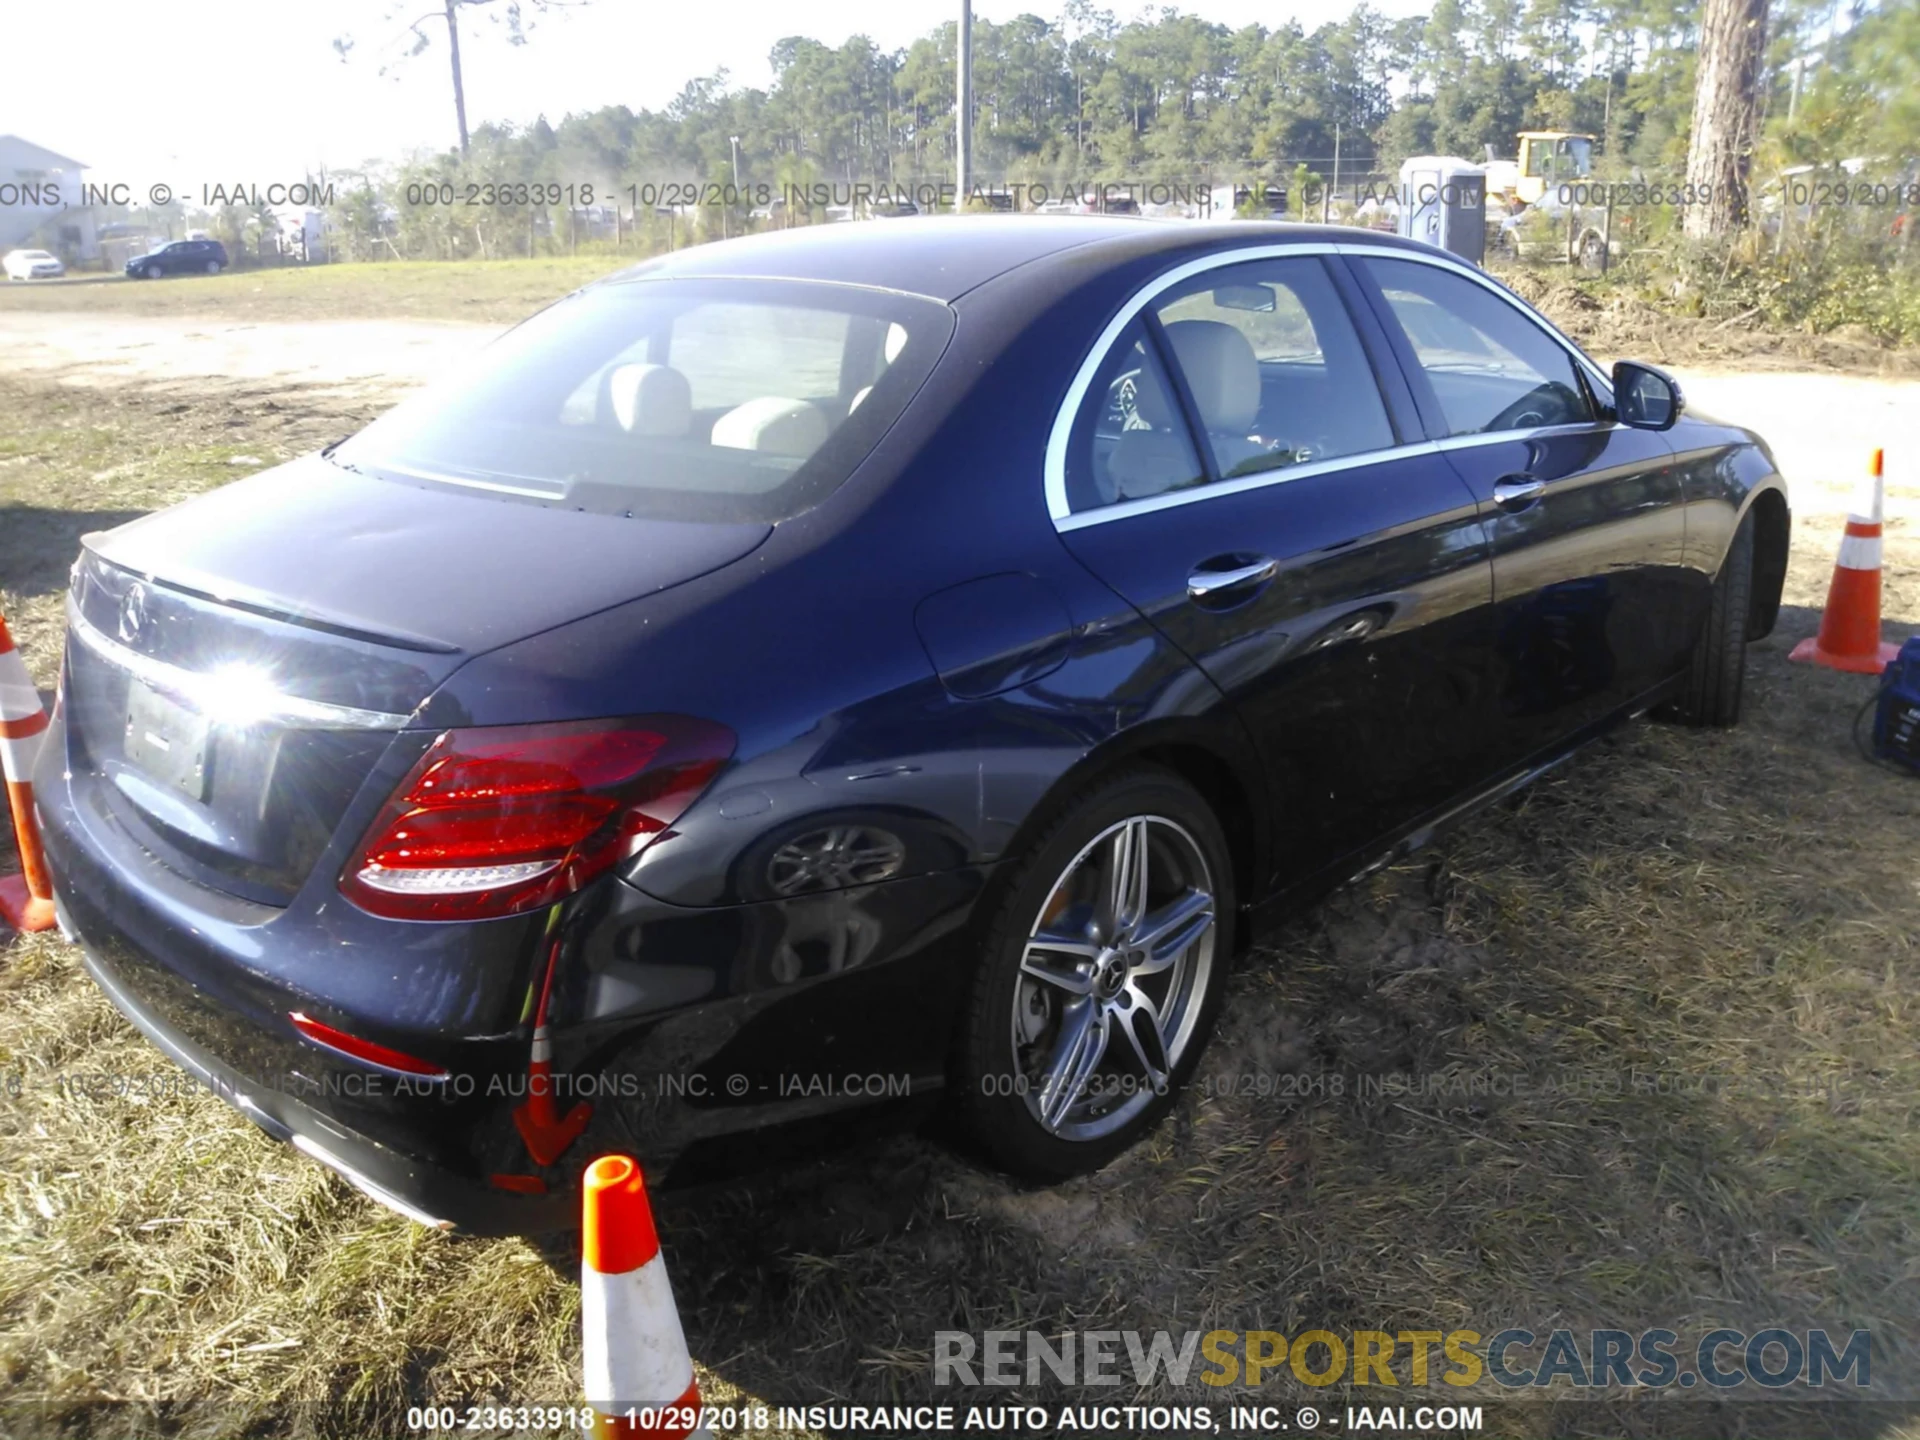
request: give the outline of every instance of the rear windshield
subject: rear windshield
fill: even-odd
[[[617,282],[591,287],[534,316],[489,346],[460,374],[417,394],[329,453],[334,463],[374,474],[457,486],[506,498],[637,517],[717,521],[779,521],[811,507],[847,478],[922,385],[952,334],[952,312],[932,300],[851,286],[787,281],[666,279]]]

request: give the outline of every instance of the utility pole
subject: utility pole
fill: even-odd
[[[970,189],[971,173],[970,135],[971,115],[971,0],[961,0],[957,39],[956,91],[956,212],[964,211]]]
[[[731,148],[733,184],[736,192],[738,192],[740,184],[738,157],[738,147],[740,136],[730,134],[729,139]]]
[[[1332,173],[1330,189],[1331,195],[1337,195],[1340,181],[1341,139],[1341,128],[1340,121],[1335,121],[1334,150],[1332,160]],[[1330,209],[1328,216],[1330,220]]]
[[[445,12],[449,35],[449,45],[460,149],[463,158],[469,153],[469,135],[465,107],[458,32],[458,0],[446,0]]]

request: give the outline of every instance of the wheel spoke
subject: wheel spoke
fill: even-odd
[[[1122,1020],[1122,1026],[1148,1079],[1160,1090],[1166,1085],[1172,1067],[1163,1032],[1163,1022],[1157,1005],[1137,986],[1129,986],[1128,991],[1133,1003]]]
[[[1050,1129],[1057,1129],[1080,1097],[1104,1055],[1108,1040],[1108,1024],[1106,1010],[1087,999],[1070,1008],[1063,1018],[1062,1031],[1049,1063],[1040,1098],[1043,1123]]]
[[[1145,818],[1135,818],[1126,822],[1114,835],[1107,860],[1105,914],[1109,927],[1106,938],[1112,940],[1138,924],[1146,909],[1149,847],[1148,826]]]
[[[1091,962],[1101,953],[1098,945],[1082,937],[1043,932],[1028,939],[1021,961],[1022,972],[1040,981],[1076,995],[1087,995],[1092,987]],[[1079,966],[1080,961],[1089,962],[1087,973],[1083,973]]]
[[[1202,890],[1191,890],[1142,919],[1133,938],[1133,946],[1144,953],[1144,958],[1133,967],[1134,974],[1153,974],[1164,970],[1205,934],[1215,921],[1212,896]]]

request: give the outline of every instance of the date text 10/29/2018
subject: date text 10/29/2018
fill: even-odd
[[[1311,1432],[1324,1423],[1341,1424],[1315,1407],[1244,1406],[1172,1405],[1101,1404],[960,1406],[935,1404],[874,1406],[836,1404],[800,1406],[636,1407],[602,1416],[584,1406],[427,1406],[408,1409],[408,1429],[429,1434],[464,1434],[591,1431],[608,1420],[642,1434],[826,1430],[836,1433],[887,1433],[972,1432],[998,1435],[1084,1431],[1100,1433],[1264,1433],[1292,1429]],[[1434,1432],[1473,1432],[1484,1428],[1482,1407],[1465,1405],[1348,1407],[1345,1428]]]
[[[710,208],[804,211],[846,209],[862,213],[896,214],[955,210],[962,197],[952,182],[905,185],[831,182],[789,184],[674,181],[616,185],[592,182],[441,182],[410,182],[400,192],[407,207],[508,209],[558,207],[575,210],[676,211]],[[1211,211],[1214,193],[1209,186],[1156,181],[1105,182],[1051,186],[1035,182],[972,187],[964,198],[972,208],[1026,210],[1059,204],[1102,210],[1154,205],[1184,205]]]

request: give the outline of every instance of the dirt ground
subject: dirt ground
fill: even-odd
[[[1919,382],[1870,374],[1680,371],[1692,404],[1768,434],[1793,489],[1796,540],[1780,632],[1752,648],[1747,720],[1724,734],[1639,722],[1419,854],[1301,915],[1239,971],[1201,1080],[1155,1136],[1096,1177],[1025,1191],[910,1136],[660,1206],[675,1287],[709,1398],[782,1404],[939,1402],[927,1381],[935,1330],[1501,1329],[1871,1328],[1879,1410],[1725,1414],[1681,1401],[1677,1431],[1618,1401],[1509,1412],[1488,1433],[1920,1436],[1920,971],[1919,782],[1866,766],[1847,733],[1870,682],[1786,664],[1786,651],[1816,626],[1848,493],[1871,445],[1888,446],[1887,636],[1920,625]],[[579,1379],[576,1258],[564,1243],[446,1239],[384,1213],[191,1087],[102,1001],[57,936],[0,943],[0,1392],[34,1400],[47,1431],[401,1435],[409,1404],[570,1401]],[[488,330],[427,319],[312,320],[10,308],[0,294],[0,603],[43,687],[57,673],[61,595],[78,536],[316,447],[469,352]],[[1379,1404],[1377,1392],[1309,1389],[1279,1374],[1257,1396],[1265,1404]],[[1255,1397],[1164,1387],[1099,1400],[1218,1404]],[[1049,1383],[992,1398],[1056,1404],[1090,1397]],[[30,1428],[0,1404],[0,1435]]]
[[[1674,307],[1657,305],[1627,288],[1576,283],[1562,267],[1500,267],[1494,273],[1598,357],[1638,359],[1676,369],[1735,368],[1742,372],[1826,372],[1920,378],[1920,350],[1889,348],[1854,326],[1822,334],[1774,331],[1743,315],[1713,320],[1674,313]]]

